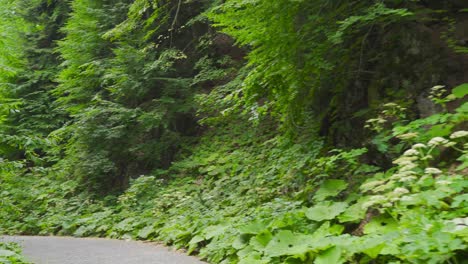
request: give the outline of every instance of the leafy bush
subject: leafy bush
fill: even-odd
[[[122,238],[162,240],[177,247],[187,247],[190,252],[198,251],[212,263],[304,263],[310,261],[317,263],[391,263],[442,263],[462,258],[467,243],[466,226],[466,194],[467,182],[463,174],[466,167],[466,131],[454,131],[446,137],[438,137],[416,143],[412,137],[407,144],[414,144],[394,159],[394,167],[383,171],[363,163],[357,158],[365,154],[365,150],[336,151],[330,156],[317,157],[319,150],[311,151],[277,138],[265,138],[253,137],[244,131],[237,136],[247,136],[240,142],[247,143],[240,147],[236,145],[240,138],[231,137],[231,145],[225,136],[234,134],[236,130],[206,137],[206,141],[201,142],[190,157],[174,164],[168,172],[180,179],[167,182],[151,176],[143,176],[132,182],[131,187],[120,197],[115,205],[106,208],[98,204],[92,205],[72,217],[67,228],[61,227],[59,232],[79,236],[95,235]],[[459,119],[455,118],[465,106],[461,106],[453,113],[446,113],[454,125]],[[40,221],[50,226],[57,218],[52,214]],[[452,151],[451,160],[442,159],[444,154]]]
[[[10,264],[26,264],[31,263],[26,261],[25,261],[24,257],[21,255],[21,251],[20,247],[16,244],[12,243],[0,243],[0,261],[1,263]]]

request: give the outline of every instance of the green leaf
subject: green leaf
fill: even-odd
[[[219,224],[221,225],[216,225],[207,227],[204,231],[205,236],[203,236],[207,239],[213,238],[214,237],[219,236],[225,232],[228,227],[229,229],[229,225],[225,224]]]
[[[251,238],[250,243],[256,251],[263,251],[273,237],[273,236],[269,231],[265,231],[261,233],[260,233],[255,236]]]
[[[461,162],[461,163],[456,169],[457,171],[461,171],[468,167],[468,155],[464,154],[457,159],[457,160]]]
[[[199,235],[197,235],[192,238],[189,243],[189,247],[187,253],[190,254],[197,248],[199,242],[204,241],[205,239],[205,238]]]
[[[392,239],[388,240],[383,236],[379,235],[374,236],[370,235],[372,236],[365,236],[361,237],[361,239],[358,243],[360,244],[358,248],[355,248],[359,251],[357,252],[362,252],[374,259],[375,258],[379,255],[385,253],[384,250],[390,251],[394,251],[394,247],[398,246],[398,242]]]
[[[320,241],[320,246],[326,246],[322,249],[328,248],[328,245],[323,243],[322,239],[330,235],[331,234],[330,231],[331,227],[330,226],[330,222],[328,221],[326,222],[325,222],[317,229],[316,229],[312,235],[313,239],[319,241]]]
[[[239,229],[240,232],[246,234],[257,234],[267,229],[267,225],[264,223],[259,221],[255,221],[243,226],[242,225]]]
[[[242,236],[238,236],[233,242],[232,245],[233,248],[239,250],[245,248],[247,244],[245,240]]]
[[[468,93],[468,83],[464,83],[456,87],[452,90],[452,94],[456,96],[458,98],[464,98]]]
[[[205,238],[203,236],[197,235],[195,236],[190,240],[189,244],[196,244],[200,242],[205,240]]]
[[[367,234],[383,234],[398,230],[398,225],[397,221],[390,217],[389,217],[382,215],[374,218],[368,223],[365,225],[364,229],[364,233]]]
[[[427,132],[427,136],[432,137],[443,137],[448,135],[452,132],[452,128],[455,126],[448,124],[450,125],[444,124],[438,124],[440,125],[435,125],[430,128]]]
[[[468,202],[468,194],[461,194],[463,195],[459,195],[453,198],[453,201],[451,205],[451,208],[456,208],[460,206],[462,206]]]
[[[308,209],[306,212],[306,217],[311,220],[318,221],[329,220],[333,219],[337,216],[343,212],[344,212],[348,205],[344,202],[337,202],[333,203],[329,202],[324,202],[322,203],[317,205],[313,207]]]
[[[149,235],[152,235],[150,234],[154,233],[154,229],[152,225],[148,226],[147,226],[142,229],[138,232],[137,236],[143,239],[147,239]]]
[[[243,258],[247,258],[247,257],[256,255],[257,256],[261,256],[261,254],[257,251],[255,251],[253,247],[249,245],[250,246],[247,246],[237,252],[237,256],[242,259]]]
[[[268,244],[264,251],[265,255],[269,257],[275,257],[289,255],[302,255],[310,251],[312,246],[313,240],[311,236],[307,235],[300,234],[296,234],[288,230],[282,230],[276,234]]]
[[[267,264],[270,263],[266,260],[263,260],[260,256],[256,255],[250,255],[245,258],[241,258],[238,263],[239,264]]]
[[[83,237],[88,231],[89,233],[89,230],[87,226],[80,226],[73,234],[73,236],[79,237]]]
[[[322,183],[319,189],[316,193],[314,197],[315,200],[320,201],[324,200],[326,198],[331,196],[335,196],[345,189],[346,189],[348,185],[345,181],[341,180],[336,180],[332,179],[334,180],[327,180]]]
[[[318,255],[314,262],[314,264],[329,264],[333,263],[334,264],[339,264],[344,262],[341,258],[341,252],[342,252],[341,248],[335,246],[326,250]]]
[[[5,257],[15,256],[16,254],[16,253],[10,250],[0,249],[0,256]]]
[[[367,210],[368,209],[363,207],[364,201],[360,201],[355,204],[351,206],[350,206],[345,210],[343,214],[341,214],[338,218],[340,222],[352,222],[360,220],[364,218],[367,211]]]
[[[305,257],[303,258],[292,256],[288,257],[287,257],[283,263],[286,264],[303,264],[305,259],[306,259]]]
[[[344,231],[345,227],[344,225],[335,224],[331,226],[329,230],[330,234],[336,235],[340,235]]]
[[[367,248],[364,250],[363,251],[365,254],[374,259],[375,258],[380,254],[382,250],[385,246],[385,244],[376,244],[378,245],[374,245],[371,247]]]

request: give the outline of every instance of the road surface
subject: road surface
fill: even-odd
[[[151,243],[148,243],[95,238],[46,237],[34,237],[22,236],[18,237],[0,236],[0,242],[18,242],[23,248],[23,252],[27,259],[35,264],[204,264],[194,257],[187,256],[182,253],[172,251],[165,247]]]

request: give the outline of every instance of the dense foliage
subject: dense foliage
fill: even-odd
[[[468,258],[467,131],[468,103],[466,27],[467,5],[461,1],[404,1],[198,0],[72,0],[0,0],[0,32],[0,234],[50,234],[156,240],[196,253],[211,263],[460,263]]]
[[[11,243],[0,243],[0,261],[1,263],[12,264],[28,264],[21,254],[21,250],[17,244]]]

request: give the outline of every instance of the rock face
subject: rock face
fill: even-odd
[[[421,118],[424,118],[430,116],[439,112],[443,110],[442,109],[439,105],[437,105],[429,99],[428,98],[428,94],[426,93],[422,93],[416,98],[417,106],[418,111]]]

